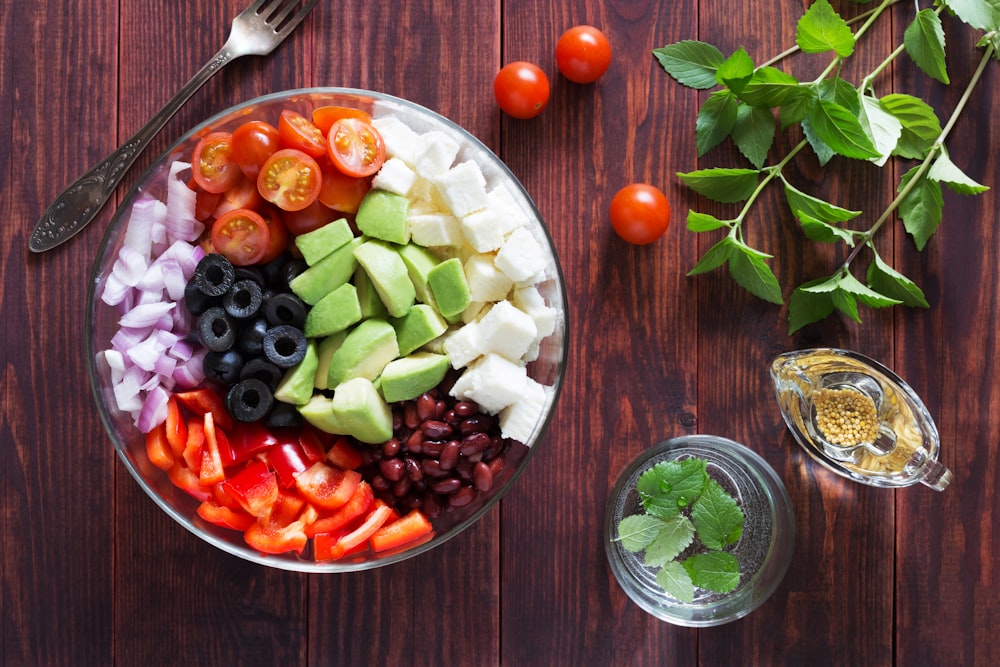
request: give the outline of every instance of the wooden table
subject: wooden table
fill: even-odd
[[[992,64],[947,145],[956,163],[994,191],[979,197],[945,196],[945,221],[921,254],[896,220],[879,237],[884,255],[926,290],[930,309],[863,310],[861,325],[835,317],[787,336],[786,309],[761,302],[736,287],[723,270],[692,279],[685,274],[714,240],[685,230],[688,208],[725,213],[678,184],[675,172],[722,164],[745,166],[729,147],[697,160],[693,126],[702,95],[674,83],[655,63],[650,49],[682,39],[705,38],[729,52],[742,45],[760,62],[792,44],[803,2],[599,2],[584,0],[322,2],[296,34],[271,57],[239,60],[209,82],[172,121],[127,179],[127,187],[176,136],[201,119],[252,96],[288,88],[336,85],[380,90],[424,104],[468,128],[504,159],[535,199],[554,237],[567,282],[571,335],[565,389],[543,448],[503,501],[474,526],[439,549],[382,570],[343,575],[302,575],[258,567],[221,552],[179,527],[149,500],[115,457],[88,392],[82,340],[89,269],[113,206],[73,242],[43,256],[28,253],[27,235],[43,209],[63,187],[137,129],[220,46],[244,1],[40,2],[3,3],[1,93],[3,317],[0,645],[3,665],[408,665],[779,665],[983,665],[1000,663],[994,632],[1000,623],[996,441],[1000,427],[1000,363],[997,208],[1000,87]],[[671,626],[640,612],[615,582],[605,561],[601,524],[609,485],[630,458],[661,439],[687,433],[714,433],[744,442],[774,465],[792,496],[798,530],[792,567],[775,595],[748,618],[705,631]],[[822,345],[852,348],[893,366],[922,396],[940,428],[943,460],[955,476],[943,494],[920,486],[891,491],[851,483],[820,468],[796,445],[780,419],[768,376],[769,360],[782,351]],[[832,200],[878,212],[892,197],[903,166],[882,171],[838,158],[824,171],[805,155],[788,172]],[[674,222],[664,239],[648,247],[627,246],[612,234],[606,213],[612,193],[633,180],[659,184],[673,201]],[[772,188],[750,233],[756,245],[775,253],[784,297],[803,280],[828,273]],[[981,54],[964,27],[946,18],[951,87],[935,84],[901,58],[881,85],[924,96],[947,118]],[[557,35],[577,22],[602,26],[615,47],[612,68],[595,86],[574,85],[557,75],[553,57]],[[538,62],[553,81],[550,107],[534,121],[516,122],[499,114],[490,89],[500,63],[521,59]],[[853,60],[846,76],[876,64],[898,43],[914,9],[901,5]],[[852,17],[865,8],[835,0],[833,6]]]

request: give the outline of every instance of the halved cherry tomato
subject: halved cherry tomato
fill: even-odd
[[[192,176],[197,184],[207,192],[216,193],[221,193],[234,186],[238,181],[242,173],[239,167],[232,157],[231,153],[232,143],[232,135],[227,132],[213,132],[202,138],[195,147],[192,156]]]
[[[349,470],[340,470],[322,462],[318,462],[296,475],[296,485],[300,493],[312,503],[323,509],[334,510],[346,504],[350,499],[361,480],[361,475],[357,471]]]
[[[347,176],[331,164],[327,166],[321,167],[323,180],[318,199],[321,203],[331,209],[345,213],[353,214],[357,212],[361,201],[370,189],[370,179],[366,177]]]
[[[370,537],[370,544],[376,553],[407,544],[432,532],[432,524],[420,510],[413,510],[401,518],[384,525]]]
[[[279,119],[278,128],[281,147],[300,150],[313,157],[321,157],[327,150],[327,140],[324,134],[311,121],[295,111],[287,109],[281,112]]]
[[[270,242],[267,250],[258,262],[262,264],[266,264],[276,259],[285,252],[289,243],[289,235],[287,227],[281,214],[275,207],[268,206],[259,211],[267,224],[270,234]]]
[[[241,531],[245,531],[256,522],[255,518],[240,510],[235,510],[211,499],[207,499],[201,503],[197,509],[197,514],[210,523],[227,528]]]
[[[547,77],[541,69],[532,63],[521,61],[506,64],[497,74],[494,81],[494,94],[499,107],[510,116],[520,119],[528,119],[537,116],[546,108],[550,94],[550,85]]]
[[[259,213],[249,209],[236,209],[218,218],[214,223],[211,230],[212,243],[217,252],[223,255],[233,264],[239,266],[247,266],[260,262],[270,248],[270,231],[267,223]]]
[[[294,149],[281,149],[271,156],[263,166],[258,176],[257,185],[261,195],[268,201],[275,204],[284,211],[295,211],[304,209],[316,200],[322,185],[322,176],[318,165],[312,157],[302,151]]]
[[[368,123],[372,123],[372,118],[370,114],[363,110],[350,107],[329,105],[318,107],[313,111],[311,116],[313,124],[322,132],[324,136],[328,135],[333,123],[342,118],[358,118]]]
[[[382,136],[374,126],[358,118],[342,118],[333,123],[328,135],[328,151],[333,164],[343,173],[349,176],[362,177],[373,175],[380,169],[385,159],[385,145]]]
[[[231,153],[232,157],[246,177],[250,179],[255,179],[269,156],[280,149],[278,129],[266,122],[258,120],[245,122],[232,133],[232,146]]]
[[[188,180],[188,187],[196,193],[195,208],[195,218],[200,221],[204,221],[211,216],[218,204],[221,198],[221,193],[211,193],[206,191],[199,186],[193,177]]]
[[[292,234],[297,236],[319,228],[340,216],[336,214],[317,200],[301,210],[284,212],[283,219],[288,230]]]
[[[220,195],[216,206],[212,212],[211,217],[218,218],[231,211],[243,208],[257,210],[263,203],[263,199],[257,187],[256,181],[242,176],[237,184]]]
[[[151,463],[162,470],[168,470],[174,465],[175,461],[171,446],[168,440],[166,427],[162,422],[159,426],[150,431],[146,435],[146,445],[148,457]]]

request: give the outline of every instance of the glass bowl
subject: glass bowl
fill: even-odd
[[[775,472],[763,458],[735,441],[713,435],[692,435],[666,440],[644,451],[626,466],[613,485],[606,507],[604,531],[605,547],[612,572],[626,594],[643,610],[660,619],[681,626],[716,626],[744,617],[764,603],[780,584],[790,564],[795,538],[794,516],[787,490]],[[644,513],[636,483],[644,472],[661,462],[683,460],[697,457],[705,461],[708,475],[736,500],[745,515],[742,533],[736,541],[724,549],[735,556],[739,564],[740,576],[735,588],[723,594],[694,587],[693,601],[685,602],[667,593],[657,582],[658,566],[647,566],[645,551],[634,552],[624,548],[617,529],[623,518]],[[697,536],[694,544],[676,558],[681,561],[700,550]]]
[[[562,273],[552,240],[534,203],[510,170],[485,145],[455,123],[419,105],[384,94],[362,90],[333,88],[289,90],[246,101],[216,115],[189,130],[158,158],[125,197],[106,232],[94,263],[89,287],[85,344],[91,388],[101,417],[121,461],[148,496],[176,522],[210,544],[249,561],[281,569],[309,572],[335,572],[361,570],[387,565],[433,549],[471,525],[499,501],[523,471],[546,433],[559,396],[564,373],[567,326],[565,311],[566,296]],[[110,372],[102,356],[119,326],[120,312],[102,301],[102,293],[125,241],[130,215],[137,200],[151,198],[163,201],[172,163],[189,161],[197,139],[212,131],[231,131],[249,119],[263,119],[276,126],[281,110],[292,109],[308,117],[313,108],[327,105],[353,107],[367,111],[375,119],[393,115],[419,134],[438,130],[460,145],[455,163],[472,161],[480,167],[488,189],[504,184],[527,221],[525,225],[547,257],[548,264],[535,286],[555,316],[554,331],[538,343],[537,356],[527,364],[527,376],[548,388],[541,412],[523,443],[515,442],[507,452],[506,463],[487,492],[480,493],[469,505],[442,512],[433,522],[433,533],[429,539],[377,554],[369,552],[335,561],[317,561],[311,557],[311,542],[302,553],[265,554],[248,547],[240,531],[219,527],[202,519],[196,512],[199,502],[173,484],[166,473],[152,464],[147,453],[144,434],[135,426],[134,416],[119,409],[110,380]]]

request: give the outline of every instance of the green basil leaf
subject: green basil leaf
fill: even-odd
[[[850,230],[846,230],[818,219],[812,217],[805,213],[799,212],[798,217],[804,232],[809,239],[821,243],[834,243],[840,241],[844,242],[853,247],[855,243],[854,238],[854,233]]]
[[[857,300],[854,295],[844,290],[838,289],[831,293],[832,303],[835,309],[846,315],[856,322],[861,323],[860,314],[858,308]]]
[[[834,308],[830,292],[813,292],[806,289],[813,283],[822,283],[826,279],[820,279],[802,285],[793,292],[789,300],[788,316],[789,324],[788,335],[791,335],[806,325],[825,319],[833,312]]]
[[[927,75],[945,84],[949,84],[950,80],[946,71],[945,48],[945,38],[941,20],[937,12],[931,9],[925,9],[918,12],[914,19],[904,32],[904,46],[907,53],[916,65]]]
[[[780,286],[773,272],[761,257],[761,253],[739,243],[734,243],[734,248],[737,252],[732,252],[729,259],[729,269],[734,280],[742,287],[759,298],[779,305],[783,303]]]
[[[848,272],[841,279],[839,285],[839,290],[850,294],[869,307],[874,308],[880,308],[892,306],[902,303],[902,301],[879,293],[863,283]]]
[[[688,272],[687,276],[693,276],[708,272],[717,268],[728,261],[735,250],[735,243],[731,237],[727,236],[715,244],[706,252],[692,269]]]
[[[825,166],[832,158],[836,154],[817,134],[813,128],[809,117],[808,116],[801,121],[803,132],[808,142],[816,155],[819,162],[820,166]]]
[[[929,239],[937,229],[942,219],[943,205],[943,196],[940,183],[931,180],[924,175],[920,179],[901,201],[898,210],[899,215],[903,222],[906,229],[911,235],[918,250],[922,250]],[[898,191],[902,191],[915,176],[919,167],[914,167],[901,178]]]
[[[720,65],[716,72],[716,82],[729,88],[738,95],[753,74],[755,65],[752,59],[744,49],[740,47]]]
[[[801,121],[807,117],[815,105],[818,99],[816,91],[812,86],[801,85],[786,97],[780,107],[779,114],[779,121],[782,129],[786,129],[790,126]]]
[[[942,127],[933,109],[921,99],[905,94],[890,94],[880,98],[880,105],[902,123],[901,135],[893,154],[906,158],[923,159],[942,132]]]
[[[723,221],[709,214],[690,210],[687,219],[687,227],[689,231],[696,232],[706,232],[728,226],[727,221]]]
[[[817,87],[817,93],[820,99],[837,104],[845,108],[853,115],[858,115],[861,110],[859,91],[850,83],[837,75],[820,82]]]
[[[846,108],[836,103],[821,100],[809,117],[810,125],[819,138],[836,153],[849,158],[868,159],[881,157],[872,142],[865,133],[857,117]]]
[[[802,192],[785,181],[784,186],[786,199],[790,209],[798,216],[803,214],[813,219],[824,222],[843,222],[854,218],[861,214],[861,211],[850,210],[832,204]]]
[[[876,252],[867,272],[867,281],[870,287],[876,291],[887,296],[898,300],[907,306],[928,308],[929,305],[923,292],[915,283],[885,263]]]
[[[752,169],[718,168],[711,168],[685,173],[677,173],[681,181],[703,196],[722,203],[733,203],[745,200],[751,195],[757,186],[759,178],[759,171]]]
[[[799,82],[794,76],[772,67],[761,67],[755,71],[750,79],[739,93],[740,98],[749,105],[770,108],[778,107],[801,86]]]
[[[880,154],[879,158],[872,159],[872,162],[881,167],[885,164],[895,149],[902,132],[902,124],[897,118],[882,108],[878,100],[868,95],[861,95],[861,112],[859,119],[867,134],[873,141],[876,151]]]
[[[716,47],[710,44],[694,40],[684,40],[653,50],[653,54],[665,71],[681,84],[696,89],[709,89],[716,85],[716,70],[726,59],[722,52]]]
[[[953,163],[946,151],[942,150],[940,155],[934,162],[927,173],[927,179],[943,183],[955,192],[964,195],[976,195],[990,189],[989,187],[978,183],[972,179]]]
[[[943,4],[955,14],[964,22],[975,28],[989,32],[1000,29],[1000,9],[995,2],[988,0],[943,0]]]
[[[716,146],[729,136],[736,124],[738,99],[730,90],[721,90],[713,93],[706,99],[698,113],[695,132],[697,153],[699,158]]]
[[[833,51],[841,58],[848,58],[854,51],[854,35],[845,20],[833,9],[828,0],[816,0],[798,21],[796,33],[796,43],[803,52],[812,53],[822,53]]]
[[[743,155],[758,169],[762,168],[774,140],[776,128],[773,113],[768,109],[741,104],[737,107],[737,118],[732,133],[733,141]]]

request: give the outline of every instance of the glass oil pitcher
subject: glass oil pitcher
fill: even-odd
[[[772,362],[771,375],[784,420],[798,442],[816,461],[836,473],[858,482],[881,487],[900,487],[920,483],[939,491],[946,489],[952,478],[952,472],[938,461],[940,441],[936,426],[924,405],[914,391],[893,372],[877,362],[855,352],[832,348],[818,348],[781,354]]]

